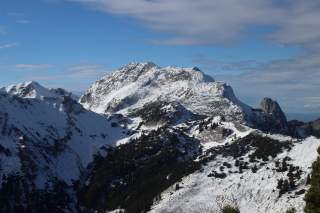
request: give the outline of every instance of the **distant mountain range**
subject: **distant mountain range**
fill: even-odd
[[[292,121],[286,117],[278,103],[269,98],[263,98],[259,108],[253,108],[242,102],[235,96],[231,87],[223,82],[216,81],[196,67],[191,68],[169,67],[162,68],[150,62],[144,63],[131,63],[100,79],[87,90],[80,98],[63,89],[48,89],[35,82],[26,82],[0,89],[0,212],[73,212],[219,212],[225,206],[232,206],[245,213],[284,212],[293,207],[298,212],[302,212],[305,204],[304,195],[308,189],[312,163],[317,157],[317,149],[320,145],[320,119],[310,122]]]
[[[286,113],[286,115],[289,121],[290,120],[299,120],[305,122],[313,121],[314,120],[320,118],[320,113]]]

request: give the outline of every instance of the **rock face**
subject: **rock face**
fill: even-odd
[[[288,126],[286,117],[282,110],[277,102],[269,98],[265,98],[261,101],[260,105],[261,109],[265,114],[267,119],[266,123],[269,123],[270,125],[270,131],[278,129],[280,129],[284,132],[288,130]]]
[[[287,121],[286,117],[282,110],[277,102],[269,98],[264,98],[261,102],[260,104],[262,111],[269,115],[273,118],[279,120],[279,123],[283,124],[284,127]]]

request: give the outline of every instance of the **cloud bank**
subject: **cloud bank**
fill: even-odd
[[[320,21],[320,15],[319,11],[320,7],[320,2],[312,0],[196,0],[120,0],[68,0],[70,1],[83,3],[99,10],[118,15],[122,15],[132,17],[140,21],[151,29],[172,34],[172,38],[163,42],[175,44],[199,44],[203,43],[207,44],[228,42],[239,39],[240,36],[252,27],[262,26],[271,27],[272,29],[269,35],[270,39],[287,44],[295,44],[308,45],[312,42],[320,42]]]

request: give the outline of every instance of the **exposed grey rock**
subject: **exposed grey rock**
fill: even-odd
[[[263,131],[274,133],[280,133],[284,134],[291,135],[291,131],[289,130],[288,123],[286,117],[278,103],[270,98],[265,98],[261,101],[260,105],[261,109],[255,109],[254,112],[254,117],[253,115],[251,119],[252,121],[253,127],[259,129]]]
[[[280,123],[283,127],[286,126],[287,120],[285,115],[280,107],[278,103],[270,98],[265,98],[261,101],[260,106],[262,110],[262,111],[269,115],[276,120],[279,121],[279,125]]]

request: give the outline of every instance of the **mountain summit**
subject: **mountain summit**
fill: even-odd
[[[44,87],[37,82],[33,81],[27,81],[29,82],[18,83],[20,84],[13,85],[7,86],[9,87],[0,88],[0,91],[6,92],[6,93],[17,96],[22,98],[37,99],[54,99],[61,98],[64,96],[69,96],[75,100],[78,98],[74,95],[61,88],[53,89],[49,89]]]
[[[86,108],[99,113],[121,113],[127,115],[133,111],[143,107],[146,104],[152,102],[178,102],[188,110],[195,114],[202,115],[220,115],[230,120],[245,120],[245,115],[244,111],[250,111],[249,107],[239,101],[235,96],[231,87],[225,83],[216,81],[211,77],[205,74],[195,67],[193,68],[169,67],[162,68],[152,63],[131,63],[123,67],[111,74],[105,76],[94,84],[80,99],[80,103]]]
[[[90,87],[88,91],[81,97],[79,102],[87,109],[102,114],[110,114],[119,113],[131,117],[136,117],[138,111],[142,112],[148,109],[150,104],[157,106],[163,105],[163,103],[179,104],[186,110],[193,114],[203,116],[221,116],[228,121],[235,121],[266,131],[288,133],[287,121],[278,103],[268,98],[263,99],[261,109],[254,109],[240,101],[235,95],[231,86],[223,82],[216,81],[211,77],[205,74],[197,67],[190,68],[174,67],[171,66],[162,68],[150,62],[144,63],[131,63],[110,74],[103,77]]]

